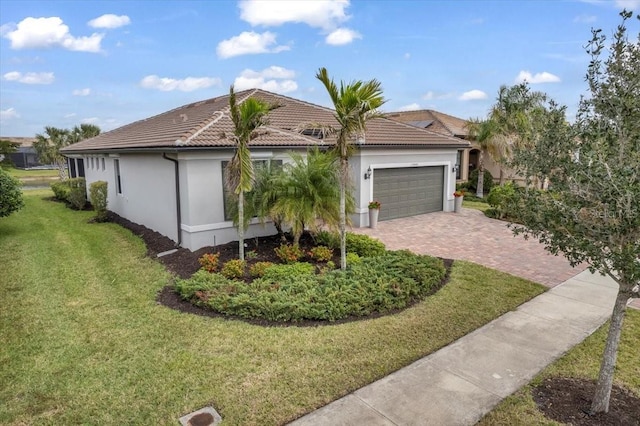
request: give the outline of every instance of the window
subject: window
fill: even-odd
[[[236,202],[231,191],[228,190],[226,186],[226,176],[228,161],[222,161],[222,183],[223,189],[224,211],[224,219],[228,221],[233,220],[232,211],[233,206]],[[256,173],[261,169],[270,165],[273,169],[282,168],[282,160],[253,160],[254,170]]]
[[[106,167],[105,166],[105,158],[103,158],[105,157],[101,158],[101,167],[102,171],[104,171]]]
[[[90,168],[92,169],[96,168],[94,166],[94,157],[91,157],[90,160]]]
[[[461,169],[462,157],[463,151],[458,149],[457,153],[456,164],[456,179],[458,180],[462,179],[462,173]]]
[[[116,193],[118,194],[122,194],[121,178],[119,162],[119,159],[114,159],[114,169],[115,173],[116,189]]]

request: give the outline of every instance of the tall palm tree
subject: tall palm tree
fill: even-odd
[[[334,117],[338,123],[338,127],[331,129],[330,133],[334,134],[336,138],[335,151],[338,155],[340,166],[340,224],[339,222],[341,245],[341,269],[346,269],[346,194],[349,183],[349,166],[348,161],[352,148],[352,142],[355,138],[364,137],[366,130],[366,125],[369,120],[380,116],[378,109],[385,103],[380,82],[374,79],[365,82],[361,81],[354,81],[347,84],[341,81],[339,88],[329,76],[326,68],[320,68],[316,75],[317,79],[323,83],[331,99],[335,110]]]
[[[79,126],[75,126],[70,132],[70,139],[71,143],[75,143],[80,141],[98,136],[102,130],[98,126],[91,124],[84,123]]]
[[[240,260],[244,260],[244,232],[245,228],[244,211],[244,194],[252,189],[254,181],[254,170],[248,143],[260,135],[259,130],[268,123],[268,114],[272,107],[267,103],[254,98],[245,99],[241,104],[237,103],[233,84],[230,88],[229,103],[229,110],[234,127],[234,131],[231,137],[235,145],[235,153],[227,166],[226,183],[227,188],[238,196],[238,221],[239,255]]]
[[[58,170],[60,179],[65,181],[68,177],[65,158],[59,153],[60,149],[70,144],[71,140],[67,129],[61,129],[49,126],[46,126],[44,134],[36,134],[36,141],[34,141],[33,146],[39,158],[40,162],[47,164],[55,164]]]

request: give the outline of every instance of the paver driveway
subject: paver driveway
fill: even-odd
[[[439,212],[379,222],[376,229],[364,228],[353,229],[353,232],[368,234],[381,240],[391,249],[408,249],[414,252],[446,258],[467,260],[537,282],[549,287],[554,287],[584,270],[586,266],[572,268],[564,257],[552,255],[545,251],[540,243],[533,239],[526,240],[521,236],[514,237],[506,222],[488,218],[481,211],[463,208],[461,213]]]

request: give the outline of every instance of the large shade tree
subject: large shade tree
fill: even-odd
[[[631,13],[623,12],[621,24],[614,35],[610,46],[606,46],[606,38],[600,30],[595,30],[587,49],[592,57],[586,76],[590,94],[581,99],[575,124],[569,128],[564,117],[564,108],[552,104],[543,129],[537,141],[540,149],[532,150],[523,147],[515,150],[512,164],[521,171],[532,173],[528,178],[547,176],[550,182],[550,191],[531,190],[521,191],[514,206],[523,225],[514,228],[515,232],[536,237],[552,254],[562,253],[574,266],[586,261],[591,271],[610,276],[619,286],[613,309],[596,388],[590,411],[595,413],[608,411],[620,336],[628,299],[639,296],[640,270],[640,32],[635,41],[628,39],[627,28]]]
[[[233,85],[230,87],[229,102],[229,109],[234,128],[233,134],[228,136],[234,143],[235,151],[231,160],[227,165],[227,170],[225,175],[227,188],[237,196],[238,214],[239,259],[244,261],[244,234],[246,223],[244,216],[245,193],[252,190],[255,177],[254,169],[249,147],[249,143],[260,135],[260,129],[267,124],[269,111],[273,108],[269,104],[256,98],[250,97],[238,104]]]
[[[378,110],[385,102],[382,92],[381,83],[374,79],[365,82],[361,81],[355,81],[347,83],[341,81],[339,87],[329,76],[326,68],[320,68],[315,77],[322,82],[329,95],[335,110],[334,117],[337,122],[338,126],[325,128],[328,133],[334,135],[336,139],[335,151],[339,159],[340,179],[340,199],[339,203],[340,213],[339,223],[341,254],[341,269],[346,269],[346,195],[350,182],[348,161],[353,148],[353,141],[357,138],[365,138],[367,121],[380,116]]]

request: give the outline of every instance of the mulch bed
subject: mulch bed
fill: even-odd
[[[178,277],[185,279],[190,277],[200,269],[199,258],[206,253],[220,253],[220,265],[229,260],[238,259],[238,242],[233,242],[214,247],[210,246],[202,248],[194,252],[184,248],[178,248],[175,253],[157,258],[157,254],[175,249],[175,242],[163,235],[146,227],[123,218],[112,212],[108,212],[108,221],[118,224],[143,239],[147,247],[147,255],[158,259],[167,269]],[[250,320],[244,318],[221,314],[212,310],[196,306],[189,302],[182,299],[175,291],[173,286],[167,285],[158,293],[157,302],[165,306],[186,313],[204,316],[244,321],[255,325],[284,327],[289,326],[308,326],[331,325],[376,318],[397,313],[419,302],[417,300],[405,308],[386,312],[383,314],[377,313],[367,316],[348,317],[334,322],[322,321],[301,321],[293,323],[283,323],[257,319]],[[253,238],[245,240],[245,258],[248,252],[255,251],[254,257],[246,260],[248,265],[261,261],[267,261],[275,263],[282,263],[273,250],[282,244],[282,237],[276,235],[267,237]],[[304,233],[300,240],[300,247],[306,252],[317,245],[310,234]],[[448,282],[450,269],[454,260],[448,259],[443,259],[447,271],[445,277],[439,285],[434,287],[429,295],[434,294]],[[334,252],[333,262],[340,266],[340,254]],[[245,281],[250,281],[250,277],[246,276]]]
[[[533,397],[540,411],[544,413],[550,419],[575,426],[601,426],[640,425],[640,399],[629,391],[615,385],[612,389],[608,413],[600,413],[593,415],[588,414],[596,385],[595,381],[586,379],[554,377],[545,379],[542,384],[533,389]]]

